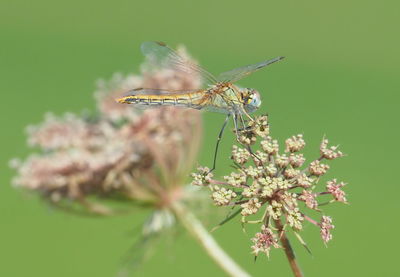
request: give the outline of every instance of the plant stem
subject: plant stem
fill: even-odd
[[[195,216],[191,213],[180,203],[175,202],[170,208],[177,218],[188,231],[200,244],[207,253],[214,261],[217,265],[223,269],[229,276],[238,277],[249,277],[250,275],[246,272],[237,264],[233,261],[231,257],[227,255],[224,251],[217,243],[201,223]]]
[[[293,250],[283,228],[283,227],[282,223],[280,219],[276,220],[275,219],[275,224],[279,231],[279,236],[287,258],[291,268],[295,277],[303,277],[303,274],[298,264]]]

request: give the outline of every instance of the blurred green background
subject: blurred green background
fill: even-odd
[[[60,115],[67,111],[77,112],[87,108],[93,110],[95,105],[92,95],[97,78],[110,78],[114,72],[136,72],[143,59],[139,50],[140,43],[149,40],[167,41],[172,47],[183,42],[203,66],[215,73],[280,55],[287,56],[284,61],[243,80],[240,85],[257,88],[263,95],[262,111],[270,114],[272,135],[280,139],[302,132],[308,144],[306,154],[311,159],[316,157],[320,140],[324,134],[335,144],[340,144],[347,157],[334,161],[330,175],[350,183],[346,188],[350,205],[331,205],[324,210],[334,218],[334,238],[326,249],[319,237],[319,230],[308,224],[303,234],[313,252],[313,257],[307,254],[297,242],[293,243],[306,276],[400,276],[398,265],[398,198],[400,187],[395,167],[398,160],[400,135],[398,119],[400,59],[399,14],[399,1],[344,0],[334,1],[213,1],[209,0],[197,1],[99,1],[1,0],[0,5],[0,121],[1,127],[0,184],[0,276],[116,276],[123,256],[134,242],[134,230],[146,217],[145,213],[124,217],[102,219],[78,217],[49,209],[35,197],[12,188],[9,181],[15,173],[6,165],[12,157],[24,157],[29,153],[24,132],[25,125],[41,122],[44,112],[51,110]],[[135,273],[140,276],[225,276],[186,233],[182,233],[176,241],[163,241],[154,251],[154,255]],[[245,268],[255,276],[291,276],[282,250],[272,251],[270,262],[263,258],[254,263],[250,251],[250,237],[243,234],[239,222],[231,222],[213,234],[222,246]],[[198,163],[210,165],[214,142],[224,117],[217,114],[205,114],[205,146]],[[220,154],[218,176],[228,172],[228,159],[232,134],[227,132]]]

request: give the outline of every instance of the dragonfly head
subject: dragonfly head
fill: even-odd
[[[261,103],[261,98],[259,93],[257,90],[249,88],[245,89],[244,90],[243,96],[244,95],[243,99],[245,104],[244,105],[245,110],[250,113],[255,111],[260,107]]]

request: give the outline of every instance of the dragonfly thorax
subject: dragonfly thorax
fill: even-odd
[[[243,93],[242,91],[244,106],[245,110],[250,113],[255,111],[260,107],[261,103],[261,98],[259,93],[257,90],[249,88],[245,89],[243,89]]]

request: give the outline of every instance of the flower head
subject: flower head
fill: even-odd
[[[332,235],[330,232],[330,230],[334,228],[334,225],[332,225],[332,218],[328,216],[322,216],[321,222],[320,225],[320,233],[323,240],[326,243],[332,239]]]
[[[275,233],[269,228],[262,224],[261,228],[261,232],[256,233],[254,238],[251,239],[253,243],[254,243],[252,247],[253,253],[256,256],[258,256],[260,252],[261,252],[265,253],[269,258],[269,252],[271,247],[278,248],[280,247],[278,243],[277,237]]]
[[[292,153],[297,152],[301,150],[305,147],[305,142],[302,134],[297,134],[299,135],[293,136],[285,141],[286,147],[286,152],[290,152]]]
[[[316,161],[311,162],[309,168],[309,172],[313,175],[318,177],[324,175],[330,167],[329,166],[329,165],[321,163],[319,160],[314,160]]]
[[[331,193],[335,200],[339,202],[347,203],[346,196],[345,192],[342,190],[341,189],[344,185],[345,187],[345,183],[342,182],[338,184],[336,179],[334,179],[327,182],[327,186],[326,187],[328,192]]]
[[[332,160],[343,156],[344,154],[340,151],[336,150],[338,149],[338,146],[334,146],[328,147],[328,143],[329,143],[328,139],[324,138],[321,143],[320,148],[320,152],[322,156],[323,157],[329,160]]]
[[[329,181],[325,191],[318,184],[320,177],[326,174],[330,166],[323,161],[330,160],[335,156],[340,156],[336,150],[325,146],[328,140],[324,139],[320,151],[321,156],[307,165],[303,154],[299,153],[306,145],[303,135],[292,136],[285,141],[286,148],[284,153],[279,152],[278,141],[273,139],[269,133],[269,125],[265,122],[267,117],[257,117],[245,130],[253,136],[252,142],[257,142],[257,137],[261,137],[260,150],[252,151],[248,143],[238,139],[244,147],[236,145],[233,148],[231,158],[235,163],[237,169],[232,172],[229,176],[225,176],[225,181],[211,180],[211,183],[217,183],[226,188],[223,192],[225,201],[223,205],[237,206],[242,216],[242,223],[261,223],[261,232],[257,233],[252,240],[254,244],[252,248],[255,255],[261,252],[268,254],[271,246],[278,246],[277,238],[282,237],[282,233],[291,228],[295,233],[297,238],[304,244],[298,232],[303,230],[304,221],[308,221],[321,228],[321,234],[325,243],[331,239],[330,231],[333,227],[330,217],[323,216],[320,224],[307,215],[307,208],[319,212],[323,202],[318,199],[330,193],[336,201],[346,202],[345,194],[341,189],[345,183],[337,183],[336,179]],[[257,131],[258,126],[268,126],[268,134]],[[247,220],[248,216],[260,216],[258,220]],[[220,205],[220,200],[216,205]]]
[[[198,167],[198,172],[196,173],[192,173],[191,175],[193,179],[192,184],[193,185],[202,186],[206,186],[210,184],[211,184],[212,179],[213,175],[208,167]]]
[[[170,89],[194,89],[200,86],[200,76],[164,68],[152,69],[147,61],[143,67],[141,76],[133,75],[123,76],[117,73],[110,82],[100,81],[96,96],[99,114],[91,117],[69,114],[60,118],[48,113],[43,123],[28,128],[28,143],[38,149],[39,153],[31,155],[25,161],[15,160],[11,163],[18,173],[13,182],[16,186],[37,192],[55,205],[67,205],[71,209],[74,205],[68,204],[76,202],[88,208],[90,212],[109,214],[112,209],[105,206],[99,210],[100,198],[132,199],[138,203],[152,203],[156,207],[164,207],[184,194],[182,186],[194,163],[201,137],[201,119],[198,111],[170,107],[143,111],[129,106],[116,103],[114,99],[127,91],[137,87],[146,87]],[[212,176],[206,175],[202,178],[198,178],[197,183],[206,183]],[[96,198],[96,204],[91,200]]]
[[[276,155],[279,151],[279,145],[277,140],[272,140],[272,138],[270,137],[266,137],[261,143],[262,148],[265,152],[266,153],[270,155]]]
[[[236,163],[240,165],[242,165],[246,163],[250,157],[251,156],[247,149],[243,149],[238,147],[239,146],[234,145],[232,148],[232,154],[231,159]]]

